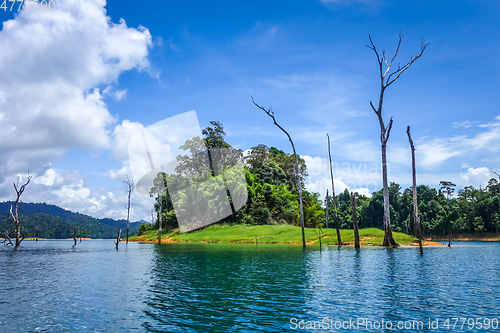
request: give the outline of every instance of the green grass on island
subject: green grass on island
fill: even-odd
[[[302,236],[300,227],[287,225],[212,225],[202,230],[181,234],[178,228],[171,232],[162,232],[162,241],[166,242],[189,243],[255,243],[257,238],[258,243],[291,244],[302,244]],[[363,246],[381,246],[383,242],[384,231],[376,228],[359,229],[360,243]],[[327,245],[337,245],[336,229],[322,229],[322,244]],[[401,245],[415,245],[417,242],[416,238],[402,233],[393,232],[393,236],[397,243]],[[144,235],[128,237],[132,241],[156,241],[158,236],[158,230],[148,230]],[[306,242],[310,244],[319,244],[318,239],[318,229],[309,228],[305,228],[305,234]],[[340,230],[343,245],[354,245],[354,234],[353,230]]]

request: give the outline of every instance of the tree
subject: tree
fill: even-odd
[[[380,128],[380,135],[382,158],[383,195],[384,197],[384,213],[383,217],[385,234],[383,244],[383,246],[390,246],[397,247],[398,245],[395,241],[392,235],[390,216],[389,199],[387,173],[387,167],[386,148],[393,122],[393,118],[391,117],[388,125],[386,127],[382,115],[382,107],[385,90],[394,82],[423,54],[428,44],[422,40],[420,53],[412,57],[406,65],[402,66],[398,64],[398,69],[390,73],[393,62],[398,54],[402,39],[404,35],[400,31],[398,45],[393,56],[389,61],[383,49],[379,54],[369,34],[370,45],[365,46],[375,52],[379,66],[380,80],[381,85],[378,105],[376,108],[370,100],[370,105],[378,117]],[[382,69],[385,63],[386,69]]]
[[[18,213],[18,204],[21,196],[25,190],[26,186],[31,182],[32,176],[30,176],[28,171],[28,175],[26,183],[24,183],[20,188],[19,185],[19,176],[18,179],[17,184],[15,183],[13,184],[16,192],[16,199],[14,205],[14,212],[11,204],[10,213],[10,214],[14,222],[16,228],[15,232],[16,236],[15,248],[17,248],[24,239],[24,233],[21,239],[21,235],[22,233],[21,228],[21,224]],[[10,235],[12,232],[8,234]]]
[[[415,154],[415,150],[410,131],[410,125],[407,128],[407,133],[409,140],[411,150],[412,160],[412,167],[413,189],[413,204],[414,226],[414,233],[415,237],[417,237],[419,241],[420,253],[423,254],[422,241],[418,211],[417,191],[416,178]]]
[[[355,248],[358,249],[360,248],[360,243],[358,227],[357,214],[357,209],[356,194],[357,193],[351,192],[350,197],[352,209],[352,217],[354,234],[355,242]]]
[[[126,239],[126,244],[128,244],[129,234],[129,230],[130,204],[131,193],[134,189],[135,187],[134,179],[130,180],[127,174],[127,178],[124,182],[127,186],[128,197],[127,214],[127,220]]]
[[[292,146],[293,151],[295,158],[295,176],[296,174],[298,184],[297,185],[299,193],[299,200],[300,212],[301,222],[302,234],[303,246],[305,249],[306,245],[305,239],[304,222],[303,206],[302,199],[302,190],[300,174],[299,169],[299,164],[297,154],[291,137],[285,129],[278,124],[276,120],[274,115],[274,111],[270,108],[271,109],[266,109],[262,106],[259,105],[252,99],[253,104],[265,112],[269,116],[272,118],[275,125],[286,134]]]
[[[441,186],[440,189],[443,190],[444,188],[446,194],[446,198],[449,199],[449,196],[453,194],[456,186],[457,185],[449,181],[440,181],[439,185]]]
[[[337,239],[338,247],[341,247],[342,243],[341,238],[339,227],[339,222],[337,210],[336,195],[335,196],[334,180],[332,164],[331,158],[330,141],[328,133],[327,132],[328,145],[329,161],[330,165],[330,169],[332,188],[332,193],[333,203],[335,215],[334,217],[337,236]]]

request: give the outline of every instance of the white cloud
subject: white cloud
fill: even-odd
[[[485,188],[489,180],[494,177],[489,168],[483,167],[474,168],[470,167],[466,173],[460,173],[460,175],[466,185],[471,185],[477,188],[480,186],[483,188]]]
[[[115,99],[115,100],[119,101],[125,97],[127,93],[127,91],[126,89],[122,90],[119,90],[115,91],[113,87],[114,86],[108,85],[103,91],[103,96],[108,95]]]
[[[445,139],[441,138],[435,138],[431,139],[427,138],[421,138],[416,145],[416,154],[420,155],[417,159],[419,165],[421,165],[425,168],[434,168],[439,166],[448,159],[461,154],[465,151],[463,149],[459,149],[459,145],[456,143],[464,138]]]
[[[0,159],[0,172],[26,172],[58,159],[65,152],[73,148],[110,148],[109,131],[116,120],[109,112],[103,100],[103,95],[96,86],[115,82],[120,74],[131,69],[147,70],[149,66],[147,55],[152,44],[150,32],[141,26],[137,29],[129,28],[122,19],[119,24],[112,23],[104,10],[105,1],[93,0],[82,1],[69,0],[59,2],[56,11],[47,11],[42,14],[23,10],[12,20],[4,22],[0,37],[0,98],[1,122],[4,130],[0,132],[0,153],[7,158]],[[114,92],[114,98],[124,98],[126,90]],[[36,159],[29,156],[33,153],[37,155]]]
[[[342,164],[333,163],[332,168],[334,175],[334,182],[336,194],[343,192],[346,188],[350,191],[354,190],[358,192],[369,193],[379,189],[381,185],[381,178],[380,169],[378,165],[374,163],[340,163]],[[305,160],[308,170],[309,176],[306,185],[307,191],[317,192],[322,195],[326,195],[326,189],[331,189],[331,181],[329,160],[321,157],[313,157],[305,155],[301,157]]]

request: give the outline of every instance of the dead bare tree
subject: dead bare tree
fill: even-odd
[[[357,214],[357,202],[356,193],[352,192],[351,191],[350,200],[351,198],[352,217],[354,234],[355,242],[355,248],[358,249],[360,248],[360,243],[358,227]]]
[[[21,196],[25,190],[26,186],[31,182],[32,176],[30,176],[28,171],[28,177],[26,183],[19,187],[19,180],[20,182],[19,176],[17,183],[13,183],[14,187],[17,196],[14,205],[14,210],[13,212],[13,207],[11,205],[10,211],[10,215],[12,216],[14,223],[16,227],[15,234],[16,232],[16,238],[15,247],[17,248],[25,237],[21,230],[21,223],[18,214],[18,204]],[[21,239],[21,235],[22,233],[22,237]]]
[[[306,245],[305,239],[304,222],[303,206],[302,197],[302,191],[299,167],[297,154],[291,137],[285,129],[278,124],[275,118],[273,108],[265,109],[264,107],[257,104],[252,97],[252,101],[255,106],[264,111],[267,115],[271,117],[275,125],[284,132],[287,136],[292,146],[293,151],[295,158],[295,172],[297,180],[297,184],[299,195],[299,202],[301,222],[302,234],[303,246],[305,249]]]
[[[325,220],[325,227],[328,228],[329,214],[329,203],[328,190],[327,188],[326,192],[325,207],[326,205]]]
[[[121,229],[117,232],[117,236],[116,241],[114,241],[116,248],[118,251],[118,247],[121,237],[121,233],[122,229]]]
[[[75,225],[74,230],[73,236],[74,244],[73,246],[76,246],[77,245],[76,232],[76,227]]]
[[[330,169],[332,188],[332,195],[334,210],[335,215],[334,218],[337,236],[338,246],[340,248],[342,244],[340,232],[339,227],[339,223],[337,209],[336,197],[335,193],[334,184],[334,180],[332,164],[331,155],[330,145],[330,141],[328,133],[327,132],[328,145],[329,161],[330,165]]]
[[[130,209],[130,205],[131,193],[134,189],[135,187],[134,179],[130,180],[127,174],[127,178],[124,182],[127,186],[128,196],[127,215],[127,221],[126,238],[126,242],[128,245],[129,233],[129,221],[130,213],[129,215]]]
[[[383,218],[385,234],[383,244],[383,246],[390,246],[395,247],[399,246],[394,239],[392,235],[390,220],[389,195],[388,191],[387,168],[386,148],[393,122],[393,118],[391,117],[388,126],[385,125],[382,115],[382,107],[385,90],[423,54],[428,44],[422,40],[421,45],[421,50],[419,54],[412,57],[406,65],[402,66],[398,63],[398,68],[389,74],[393,63],[398,54],[402,39],[404,35],[399,32],[399,41],[395,53],[389,62],[384,50],[380,52],[377,50],[369,34],[370,45],[365,46],[374,51],[376,55],[379,68],[381,85],[378,105],[377,109],[370,100],[370,105],[378,117],[380,128],[380,136],[382,155],[382,168],[383,186],[384,208],[384,213]],[[383,69],[384,63],[387,68]]]
[[[420,252],[421,256],[423,254],[421,230],[419,217],[418,212],[417,190],[416,179],[416,171],[415,154],[415,150],[410,131],[410,125],[407,128],[407,133],[410,145],[412,158],[412,165],[413,187],[413,203],[414,225],[414,234],[417,239],[418,237]]]
[[[146,209],[144,210],[147,215],[151,215],[151,222],[152,220],[151,224],[154,224],[154,210],[148,209]]]

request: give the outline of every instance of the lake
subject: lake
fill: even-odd
[[[291,331],[352,332],[500,332],[500,242],[455,242],[452,247],[438,247],[424,248],[424,257],[420,256],[417,248],[392,249],[365,247],[358,251],[351,247],[330,247],[318,252],[318,246],[309,246],[304,252],[301,246],[238,244],[166,244],[120,243],[119,251],[114,248],[113,240],[86,240],[73,247],[70,240],[33,242],[25,240],[17,251],[10,247],[0,246],[0,325],[2,332],[278,332]]]

